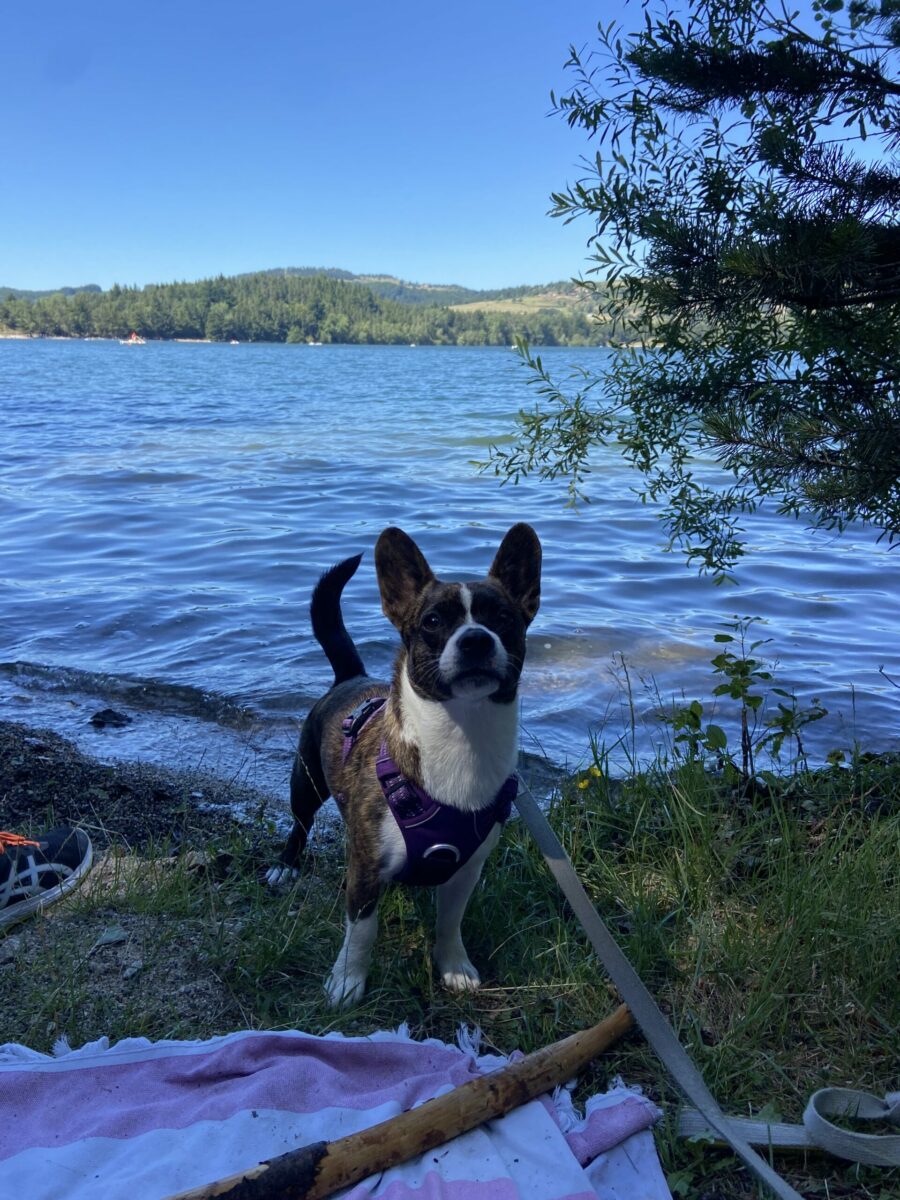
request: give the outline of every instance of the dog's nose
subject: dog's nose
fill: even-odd
[[[477,627],[472,627],[461,633],[457,641],[457,648],[461,657],[468,661],[478,661],[489,657],[495,646],[493,635],[485,629]]]

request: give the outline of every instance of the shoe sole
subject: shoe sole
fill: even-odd
[[[78,886],[91,867],[93,858],[93,848],[89,838],[86,856],[76,870],[61,883],[39,895],[9,906],[0,913],[0,931],[42,910],[64,897]]]

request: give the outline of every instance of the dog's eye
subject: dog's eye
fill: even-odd
[[[428,631],[436,631],[441,628],[443,622],[440,615],[437,611],[433,610],[425,614],[422,620],[422,628]]]
[[[511,626],[513,618],[509,610],[505,607],[498,605],[480,605],[474,613],[475,619],[487,627],[496,631],[505,631]]]

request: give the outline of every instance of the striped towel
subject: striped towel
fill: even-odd
[[[478,1056],[476,1044],[461,1030],[459,1046],[412,1040],[402,1031],[361,1038],[291,1032],[242,1031],[204,1041],[125,1040],[111,1046],[105,1037],[72,1052],[63,1041],[51,1057],[13,1043],[0,1047],[0,1178],[4,1195],[47,1200],[153,1200],[221,1178],[311,1142],[334,1139],[375,1124],[504,1064],[502,1057]],[[660,1113],[646,1098],[620,1084],[588,1102],[585,1116],[576,1115],[567,1090],[533,1103],[343,1193],[358,1200],[580,1200],[669,1199],[649,1129]]]

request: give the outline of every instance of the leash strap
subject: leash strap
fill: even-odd
[[[889,1093],[882,1099],[860,1090],[833,1087],[817,1091],[810,1099],[803,1116],[804,1128],[816,1145],[838,1156],[869,1165],[892,1167],[900,1166],[900,1134],[870,1134],[845,1130],[826,1119],[833,1116],[880,1121],[900,1126],[900,1092]]]
[[[701,1113],[709,1129],[713,1130],[780,1200],[803,1200],[799,1193],[783,1180],[753,1148],[742,1134],[723,1113],[670,1025],[657,1006],[650,993],[612,937],[589,898],[567,854],[538,806],[530,789],[523,783],[516,798],[516,807],[542,853],[550,870],[576,915],[601,961],[651,1046],[680,1089]]]
[[[884,1167],[900,1167],[900,1134],[871,1134],[848,1130],[833,1123],[829,1118],[838,1117],[877,1121],[900,1126],[900,1092],[888,1094],[882,1099],[860,1090],[834,1087],[819,1090],[810,1098],[803,1116],[803,1125],[764,1122],[742,1118],[729,1118],[730,1127],[739,1129],[748,1142],[776,1147],[824,1151],[853,1162]],[[680,1136],[709,1135],[713,1132],[701,1114],[693,1109],[684,1109],[679,1115],[677,1130]]]

